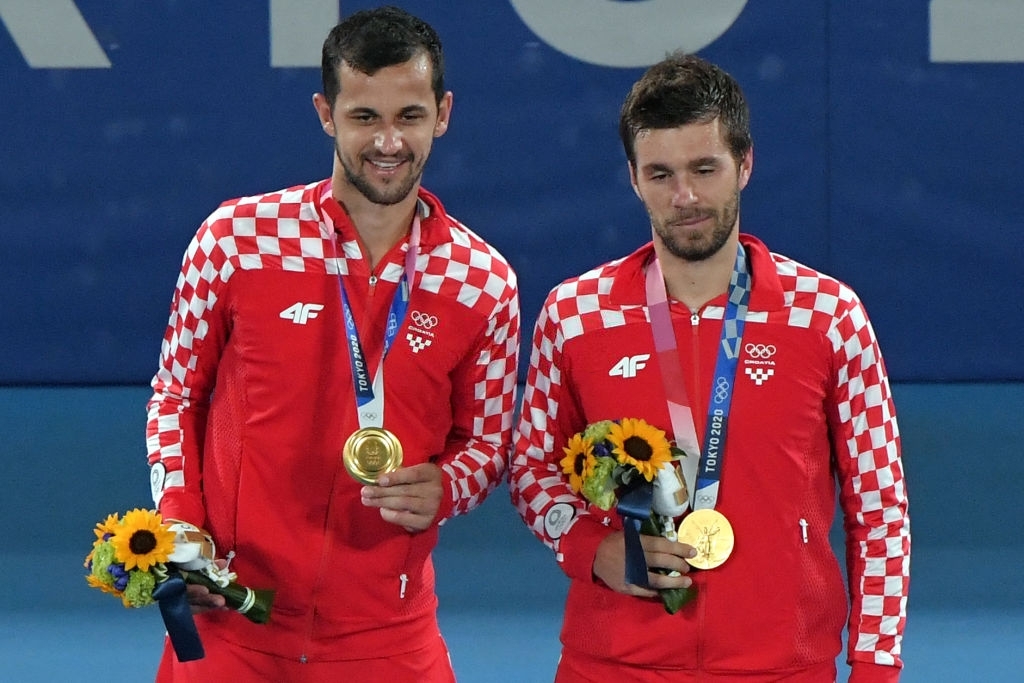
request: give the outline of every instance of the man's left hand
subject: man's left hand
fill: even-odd
[[[443,493],[441,469],[432,463],[423,463],[384,474],[375,486],[365,486],[361,491],[361,499],[364,506],[380,508],[381,517],[388,522],[399,525],[413,533],[425,530],[431,526],[439,509]]]

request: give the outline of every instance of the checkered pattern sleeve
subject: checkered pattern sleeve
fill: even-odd
[[[609,323],[598,302],[611,286],[612,279],[599,269],[563,283],[551,291],[539,315],[533,334],[530,361],[517,433],[515,437],[509,484],[511,500],[528,528],[555,553],[555,558],[569,577],[589,577],[596,547],[608,531],[590,512],[583,498],[572,491],[561,469],[562,448],[574,433],[585,426],[585,417],[564,381],[572,371],[562,350],[566,341],[589,330],[600,329],[609,324],[619,324],[621,316],[611,315],[614,321]]]
[[[900,650],[905,621],[909,581],[910,537],[907,495],[901,458],[901,445],[892,394],[877,340],[862,304],[850,289],[827,279],[816,279],[819,283],[814,309],[834,309],[827,336],[832,345],[835,380],[829,417],[840,487],[840,500],[845,522],[847,567],[851,597],[848,658],[855,672],[861,666],[864,680],[879,680],[878,673],[889,679],[901,665]]]
[[[553,291],[540,313],[533,333],[530,360],[510,473],[510,493],[513,503],[531,531],[557,552],[557,541],[545,533],[543,517],[548,508],[560,501],[575,505],[578,499],[572,492],[560,470],[554,454],[554,443],[557,438],[558,413],[562,392],[560,366],[562,338],[557,322],[557,307]]]
[[[449,498],[443,502],[438,517],[442,520],[467,512],[478,506],[505,476],[512,427],[520,335],[520,314],[516,274],[500,254],[466,227],[454,222],[451,229],[452,241],[430,254],[419,286],[444,296],[450,297],[478,312],[484,326],[475,348],[452,374],[452,405],[454,422],[446,450],[439,460]]]
[[[154,501],[165,517],[185,520],[201,526],[206,520],[200,490],[200,457],[208,403],[213,388],[216,361],[227,335],[226,307],[219,299],[225,283],[237,266],[237,256],[231,253],[233,240],[217,238],[224,223],[230,223],[230,207],[224,206],[208,218],[199,229],[186,251],[172,300],[169,321],[162,344],[158,370],[152,381],[153,394],[148,404],[147,447]]]

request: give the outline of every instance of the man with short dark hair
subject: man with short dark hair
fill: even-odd
[[[769,250],[759,239],[740,232],[740,195],[752,175],[753,155],[747,104],[733,77],[699,57],[678,53],[651,67],[633,87],[622,107],[620,129],[632,185],[650,217],[652,241],[631,254],[564,282],[551,291],[538,318],[510,476],[511,497],[530,529],[551,548],[571,581],[561,637],[563,645],[556,681],[721,681],[813,683],[834,682],[844,623],[848,618],[851,683],[890,683],[898,680],[909,576],[910,534],[899,434],[886,369],[872,328],[856,293],[835,279]],[[837,482],[845,523],[849,597],[829,541]],[[592,480],[636,465],[658,478],[614,480],[620,498],[616,515]],[[678,510],[656,505],[663,467],[680,493]],[[671,459],[664,435],[687,455]]]
[[[226,202],[203,223],[184,257],[149,407],[148,441],[154,498],[165,520],[180,520],[209,532],[221,557],[233,554],[231,569],[248,586],[277,590],[269,623],[258,625],[225,608],[223,598],[194,585],[188,590],[206,657],[182,664],[166,646],[158,681],[368,681],[450,683],[455,677],[437,624],[432,557],[440,522],[476,507],[503,478],[511,433],[519,331],[517,277],[501,254],[447,213],[438,198],[421,188],[421,175],[435,139],[446,133],[453,95],[444,89],[442,44],[431,26],[399,9],[389,7],[352,14],[331,31],[323,47],[323,91],[312,99],[323,129],[333,142],[333,174],[324,181]]]

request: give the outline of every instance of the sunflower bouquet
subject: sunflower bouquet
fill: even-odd
[[[686,456],[685,452],[672,444],[663,431],[638,418],[625,418],[620,420],[604,420],[590,424],[581,432],[574,434],[563,449],[565,455],[559,462],[572,490],[600,509],[607,510],[617,507],[625,522],[630,517],[638,520],[639,534],[658,535],[676,541],[674,519],[688,510],[687,488],[675,461]],[[693,587],[682,589],[664,589],[659,592],[666,610],[672,615],[695,596]],[[630,561],[629,527],[625,525],[627,535],[627,565]],[[639,581],[646,586],[646,569]],[[642,550],[639,560],[643,564]]]
[[[198,528],[183,522],[165,523],[159,512],[134,508],[123,515],[111,514],[95,526],[93,547],[84,560],[88,585],[120,598],[126,608],[144,607],[159,602],[169,634],[181,661],[185,661],[182,652],[192,646],[190,659],[202,657],[202,650],[184,596],[184,584],[197,584],[225,597],[227,605],[255,623],[267,623],[275,592],[267,590],[255,590],[234,582],[238,575],[213,561],[215,550],[212,539]],[[176,629],[168,619],[177,619]],[[187,643],[179,651],[178,642]],[[183,634],[176,643],[176,633]]]

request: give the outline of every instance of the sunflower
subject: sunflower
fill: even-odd
[[[159,513],[141,509],[136,509],[126,513],[111,539],[118,561],[123,562],[126,571],[136,567],[146,572],[154,564],[167,562],[170,554],[174,549],[175,533],[164,527]]]
[[[618,424],[613,424],[609,431],[608,440],[613,445],[613,454],[619,463],[625,466],[633,466],[648,482],[652,481],[660,468],[672,459],[671,446],[663,431],[647,423],[643,419],[625,418]]]
[[[560,462],[563,472],[569,475],[569,482],[573,492],[578,493],[581,489],[586,479],[592,474],[595,464],[595,458],[593,452],[593,443],[590,439],[579,434],[575,434],[563,449],[566,454]]]
[[[117,530],[119,522],[119,517],[117,513],[112,513],[107,516],[105,520],[97,524],[94,530],[97,539],[96,543],[103,542],[110,536],[114,534]]]
[[[93,587],[101,590],[101,591],[115,595],[120,595],[120,591],[114,588],[113,585],[105,583],[102,579],[90,573],[85,576],[88,584]]]

